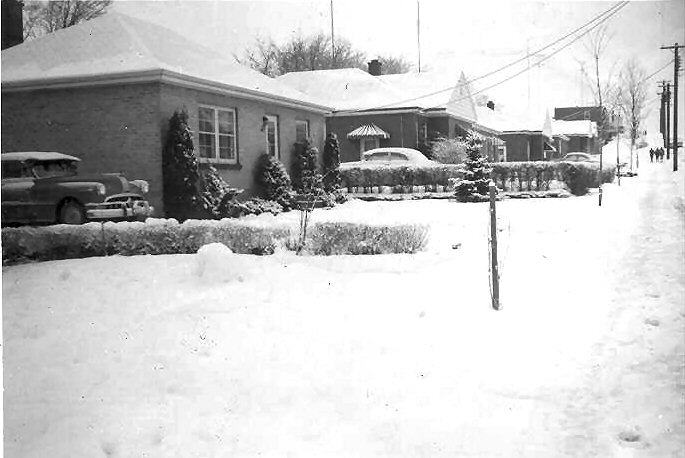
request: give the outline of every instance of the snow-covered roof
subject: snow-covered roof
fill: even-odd
[[[454,74],[446,72],[413,72],[378,76],[377,78],[390,86],[396,91],[402,94],[401,100],[403,105],[411,104],[426,109],[441,109],[454,116],[469,121],[475,121],[477,117],[470,87],[463,71],[457,79]]]
[[[364,110],[387,107],[391,104],[407,98],[404,94],[398,92],[377,78],[358,68],[293,72],[280,76],[276,80],[290,86],[311,96],[320,103],[333,107],[336,111],[355,110]],[[408,106],[417,107],[417,103],[413,103]]]
[[[552,120],[552,130],[554,135],[576,136],[593,137],[597,136],[597,126],[595,122],[588,120],[574,120],[572,121],[560,120]]]
[[[540,133],[552,138],[553,132],[551,126],[551,119],[548,113],[544,116],[532,116],[507,114],[504,120],[502,131],[504,133]]]
[[[57,152],[9,152],[0,154],[0,158],[3,162],[8,161],[26,162],[24,161],[55,161],[59,160],[80,161],[80,159],[76,157]]]
[[[117,12],[109,12],[101,17],[61,30],[2,51],[2,73],[1,78],[3,90],[64,84],[81,85],[89,82],[144,75],[158,78],[167,77],[219,86],[231,91],[285,101],[323,111],[330,108],[317,103],[305,94],[217,53],[170,30]]]

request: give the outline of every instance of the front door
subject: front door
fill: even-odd
[[[379,148],[379,139],[377,138],[362,138],[360,141],[360,156],[362,156],[365,151],[368,151],[372,149]]]
[[[276,158],[276,159],[280,159],[280,156],[278,140],[278,117],[273,115],[267,115],[264,124],[266,147],[267,154]]]

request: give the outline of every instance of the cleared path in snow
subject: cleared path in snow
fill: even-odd
[[[669,163],[643,163],[638,181],[624,180],[637,202],[638,221],[626,245],[610,270],[612,291],[610,298],[610,313],[600,339],[594,344],[591,358],[585,368],[584,379],[568,399],[563,424],[566,429],[563,451],[569,456],[648,456],[652,457],[683,456],[685,451],[685,214],[682,173],[673,174]]]

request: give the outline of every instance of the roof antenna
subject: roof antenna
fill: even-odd
[[[420,41],[420,4],[419,0],[417,0],[417,36],[418,58],[418,71],[420,74],[421,70],[421,57],[420,50],[421,52]]]

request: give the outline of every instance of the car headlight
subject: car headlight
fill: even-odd
[[[103,196],[106,195],[106,187],[105,185],[101,183],[97,183],[96,186],[96,190],[98,194]]]
[[[133,180],[129,182],[140,190],[142,194],[147,194],[149,191],[149,185],[147,181],[143,180]]]

